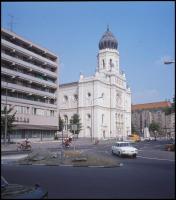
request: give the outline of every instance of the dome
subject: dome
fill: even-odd
[[[117,49],[118,45],[116,38],[115,38],[111,32],[110,30],[109,32],[109,27],[108,27],[106,32],[105,32],[100,40],[99,45],[99,50],[106,49],[106,48],[113,49]]]

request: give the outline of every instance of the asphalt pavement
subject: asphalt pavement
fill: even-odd
[[[114,141],[105,141],[101,142],[97,145],[91,144],[90,142],[84,143],[80,140],[77,140],[76,148],[80,149],[84,147],[84,151],[90,151],[97,152],[111,156],[123,163],[123,167],[109,168],[65,167],[47,166],[37,166],[7,165],[2,165],[1,170],[2,175],[10,182],[27,185],[33,185],[38,182],[43,187],[48,190],[49,198],[61,199],[66,198],[77,199],[94,198],[111,199],[115,198],[144,199],[159,199],[157,198],[166,199],[173,199],[175,196],[175,152],[169,152],[164,150],[164,145],[169,141],[159,141],[141,142],[133,144],[140,150],[137,159],[127,158],[120,158],[117,156],[111,154],[111,146]],[[46,144],[42,146],[53,148],[58,148],[57,143]]]

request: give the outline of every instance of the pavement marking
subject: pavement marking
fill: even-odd
[[[1,159],[4,160],[15,159],[19,159],[24,158],[28,156],[28,154],[25,154],[21,155],[11,155],[1,156]]]
[[[141,156],[136,156],[138,157],[148,159],[160,160],[164,160],[168,161],[175,162],[175,160],[164,159],[156,158],[147,157]]]

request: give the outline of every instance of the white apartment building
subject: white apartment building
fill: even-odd
[[[28,137],[29,138],[43,138],[54,137],[54,134],[58,128],[58,113],[57,109],[58,81],[58,57],[50,51],[12,32],[5,29],[1,29],[1,109],[7,104],[7,107],[13,107],[17,112],[15,116],[16,120],[15,125],[15,130],[9,134],[11,139]]]
[[[96,72],[93,76],[85,77],[81,74],[78,82],[62,84],[59,87],[59,98],[58,96],[59,104],[59,110],[61,118],[65,120],[65,132],[68,132],[67,127],[71,118],[75,113],[79,114],[81,121],[82,125],[82,129],[78,137],[85,137],[95,139],[113,138],[124,139],[131,134],[131,93],[130,89],[127,84],[125,74],[120,70],[119,57],[118,44],[116,39],[108,28],[106,32],[103,35],[99,43],[99,50],[97,58],[97,65]]]

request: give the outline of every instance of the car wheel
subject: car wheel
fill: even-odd
[[[135,154],[134,153],[133,158],[136,158],[137,155]]]
[[[119,150],[118,155],[120,158],[121,156],[121,152]]]
[[[113,149],[112,151],[113,156],[114,154]]]

